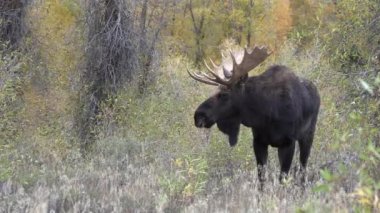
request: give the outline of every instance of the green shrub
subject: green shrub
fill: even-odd
[[[19,52],[12,52],[8,54],[4,54],[0,53],[1,56],[0,61],[0,162],[2,166],[0,168],[0,181],[7,179],[13,175],[14,163],[12,160],[12,151],[17,148],[17,141],[20,139],[24,125],[23,119],[24,109],[23,99],[24,81],[24,77],[26,70],[26,66]],[[13,158],[18,158],[18,156],[13,156]]]
[[[358,67],[362,67],[366,65],[371,57],[371,55],[379,45],[380,39],[379,33],[375,27],[378,22],[377,15],[380,10],[380,5],[378,0],[365,0],[361,1],[349,0],[341,0],[343,1],[338,1],[334,7],[334,14],[332,20],[328,20],[327,28],[328,32],[324,34],[322,32],[322,38],[328,50],[326,57],[328,57],[332,63],[334,65],[340,69],[343,73],[355,75]]]

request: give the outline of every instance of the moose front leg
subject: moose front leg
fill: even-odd
[[[288,176],[288,175],[291,165],[292,162],[295,149],[295,142],[296,141],[288,139],[290,140],[285,142],[287,145],[279,147],[278,150],[278,155],[280,163],[281,169],[280,178],[279,176],[280,183],[283,183],[284,181]]]
[[[268,152],[268,145],[260,143],[258,138],[256,137],[255,136],[254,145],[254,151],[256,159],[258,172],[258,176],[260,183],[263,183],[265,180],[265,166],[267,162]]]

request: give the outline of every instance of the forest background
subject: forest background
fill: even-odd
[[[0,212],[45,212],[53,210],[59,212],[176,212],[180,211],[193,212],[247,212],[316,212],[380,212],[380,0],[269,0],[93,0],[1,0],[0,8]],[[216,90],[212,87],[200,84],[189,78],[185,69],[200,70],[205,68],[201,62],[209,57],[219,62],[221,51],[255,44],[269,46],[274,52],[265,64],[250,74],[255,76],[272,64],[282,64],[290,67],[299,75],[313,81],[319,89],[322,101],[316,135],[309,164],[308,181],[305,187],[298,183],[295,172],[287,183],[280,185],[277,180],[279,170],[275,150],[270,150],[268,182],[262,192],[259,191],[250,130],[243,127],[237,146],[230,148],[224,135],[215,130],[201,131],[194,127],[192,115],[197,105]],[[294,172],[299,164],[296,156],[293,162]]]

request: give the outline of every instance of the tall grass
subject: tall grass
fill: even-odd
[[[0,184],[0,212],[47,212],[51,211],[72,212],[271,212],[327,212],[348,212],[355,208],[362,210],[355,194],[361,182],[359,166],[363,164],[359,153],[366,153],[367,144],[375,135],[363,107],[367,102],[354,99],[346,95],[345,90],[348,86],[346,79],[332,70],[323,59],[321,47],[317,44],[305,52],[298,52],[290,42],[266,64],[279,63],[290,66],[298,75],[306,77],[314,81],[320,91],[322,102],[316,135],[309,165],[307,186],[302,186],[297,179],[296,170],[292,169],[292,177],[284,186],[278,183],[279,166],[275,149],[270,149],[268,171],[268,179],[263,190],[259,190],[252,146],[252,137],[249,128],[243,128],[237,146],[233,148],[229,147],[226,137],[215,128],[207,132],[194,128],[192,115],[198,104],[214,92],[215,88],[199,84],[187,76],[186,67],[192,67],[186,58],[175,55],[168,55],[157,72],[157,81],[147,89],[144,97],[138,97],[138,91],[132,86],[126,88],[118,94],[112,109],[104,103],[102,117],[103,123],[98,126],[100,134],[92,153],[85,159],[81,158],[78,147],[74,145],[64,148],[66,154],[62,155],[62,151],[43,148],[42,144],[49,144],[50,138],[41,143],[41,137],[23,138],[7,157],[2,165],[11,168],[11,175],[7,175]],[[293,163],[294,168],[299,164],[297,150]],[[262,71],[265,67],[260,67],[258,72]]]

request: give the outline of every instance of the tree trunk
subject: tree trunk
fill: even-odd
[[[8,43],[8,47],[12,48],[18,46],[18,45],[26,31],[24,21],[26,1],[16,0],[1,0],[0,5],[0,40]]]
[[[140,54],[139,59],[141,68],[141,72],[139,76],[139,81],[138,86],[140,95],[141,94],[143,94],[146,88],[147,81],[150,64],[149,53],[147,52],[148,44],[147,46],[146,26],[146,22],[148,13],[148,0],[144,0],[143,3],[141,12],[140,17],[140,40],[139,44]]]
[[[88,7],[90,11],[89,24],[87,59],[86,69],[83,78],[84,88],[82,92],[80,113],[78,125],[81,150],[84,155],[91,149],[91,145],[94,143],[96,134],[96,127],[101,121],[100,117],[101,111],[101,104],[110,99],[116,92],[118,88],[126,77],[124,77],[132,71],[126,72],[125,68],[129,64],[128,57],[131,51],[123,39],[130,39],[126,30],[128,22],[128,17],[122,16],[121,7],[125,3],[124,0],[103,0],[103,4],[91,2]],[[105,7],[104,13],[101,13],[103,7]]]
[[[188,6],[190,13],[193,25],[193,29],[195,36],[196,47],[195,58],[195,63],[198,67],[199,66],[201,61],[202,61],[204,54],[202,46],[201,41],[203,37],[203,27],[205,19],[205,15],[202,13],[198,23],[196,20],[193,11],[193,9],[192,0],[190,0]]]
[[[249,0],[248,9],[248,24],[247,29],[248,27],[247,38],[247,45],[248,47],[251,46],[252,29],[252,10],[254,6],[254,4],[253,0]]]
[[[159,36],[162,29],[165,26],[166,22],[165,18],[167,9],[169,8],[169,1],[167,1],[158,9],[162,12],[157,13],[152,8],[149,15],[149,0],[144,0],[142,7],[140,18],[140,39],[139,52],[140,54],[139,59],[139,63],[141,68],[141,72],[139,78],[139,90],[140,94],[143,94],[150,83],[151,79],[150,74],[151,67],[153,63],[156,46],[157,41],[159,40]],[[159,15],[155,18],[154,14]],[[155,22],[152,24],[155,26],[152,26],[151,22]],[[149,35],[148,32],[152,32]]]

